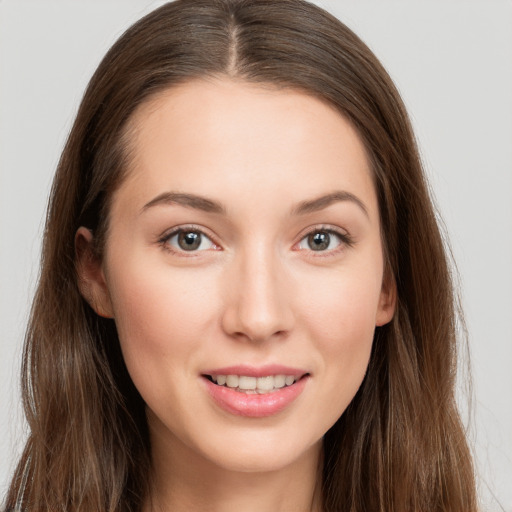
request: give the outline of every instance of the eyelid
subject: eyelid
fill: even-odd
[[[311,253],[316,253],[314,257],[319,257],[331,255],[340,251],[342,251],[348,247],[352,247],[355,243],[354,239],[347,230],[332,225],[324,224],[318,224],[320,225],[311,226],[302,231],[298,238],[297,242],[294,243],[293,247],[298,251],[305,251]],[[304,239],[315,232],[325,232],[337,236],[340,240],[339,246],[333,249],[322,251],[318,251],[296,248]]]
[[[179,254],[180,256],[191,257],[196,256],[200,253],[210,250],[222,250],[220,244],[216,241],[216,237],[207,229],[202,226],[191,224],[179,225],[168,229],[158,237],[157,242],[165,249],[174,254]],[[188,252],[185,250],[178,250],[172,247],[168,243],[169,240],[181,232],[188,232],[186,231],[196,232],[209,239],[211,243],[215,246],[214,249],[209,249],[198,251],[192,251]]]
[[[353,246],[355,242],[352,236],[348,231],[339,227],[328,224],[317,224],[319,225],[310,226],[302,231],[297,240],[293,245],[292,249],[298,251],[305,251],[311,253],[317,253],[314,257],[328,256]],[[213,250],[223,250],[221,245],[218,242],[215,235],[209,230],[202,226],[194,224],[186,224],[172,227],[163,232],[158,238],[157,242],[170,252],[188,257],[196,256],[200,253],[205,252],[212,249],[196,251],[175,250],[169,246],[168,241],[174,236],[181,232],[192,231],[197,232],[208,238],[215,247]],[[298,249],[297,246],[308,236],[316,232],[326,232],[339,237],[340,241],[339,246],[333,249],[322,251],[318,251],[303,249]]]

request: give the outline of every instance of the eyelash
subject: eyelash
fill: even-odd
[[[347,248],[350,248],[354,246],[355,242],[352,236],[346,232],[336,229],[331,226],[319,225],[312,228],[308,228],[307,232],[303,235],[301,237],[299,241],[295,246],[301,243],[309,237],[309,236],[320,233],[325,233],[331,236],[333,235],[339,239],[339,245],[333,249],[323,250],[316,251],[312,249],[297,249],[300,250],[305,250],[310,253],[315,254],[314,257],[327,257],[340,252]]]
[[[198,252],[203,252],[201,251],[190,251],[190,254],[187,254],[188,251],[184,250],[177,250],[173,248],[169,245],[169,241],[175,236],[181,233],[196,233],[201,235],[208,239],[215,247],[220,247],[214,240],[212,236],[205,233],[204,228],[200,228],[199,226],[189,225],[181,226],[163,234],[158,240],[159,245],[165,250],[173,254],[178,254],[181,256],[192,257]]]
[[[311,249],[307,252],[314,253],[319,253],[315,256],[319,257],[335,254],[348,247],[353,247],[355,243],[351,235],[347,233],[329,226],[324,226],[320,225],[308,230],[305,234],[301,236],[299,242],[295,243],[294,247],[298,245],[310,236],[319,233],[324,233],[336,236],[340,241],[339,246],[333,249],[316,251]],[[204,251],[196,251],[192,250],[187,256],[187,250],[176,250],[169,245],[170,240],[181,233],[186,233],[193,232],[205,237],[216,247],[221,247],[215,241],[211,235],[205,233],[204,228],[192,225],[181,226],[163,234],[158,240],[159,245],[165,250],[174,254],[179,254],[180,256],[193,257],[196,253]],[[308,250],[306,249],[295,249],[298,250]]]

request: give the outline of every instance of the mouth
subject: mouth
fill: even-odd
[[[276,415],[282,411],[290,409],[304,391],[312,375],[306,369],[294,368],[279,364],[268,364],[261,366],[254,366],[246,364],[240,364],[231,366],[211,368],[200,373],[207,392],[215,404],[228,413],[235,415],[252,418],[260,418]]]
[[[309,373],[290,375],[292,374],[278,374],[261,376],[230,374],[205,374],[202,376],[219,387],[224,387],[239,392],[247,394],[269,394],[277,392],[282,389],[293,385],[300,380],[309,376]]]
[[[229,414],[251,418],[260,418],[272,416],[292,407],[294,403],[304,391],[311,377],[310,373],[302,370],[279,365],[267,365],[263,367],[253,367],[246,364],[209,370],[201,374],[207,392],[215,404]]]

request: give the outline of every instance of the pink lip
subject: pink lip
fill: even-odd
[[[304,371],[278,365],[273,365],[257,368],[242,365],[215,369],[204,373],[202,379],[209,394],[217,405],[229,413],[240,416],[259,418],[274,415],[286,408],[302,393],[310,377]],[[286,375],[291,375],[302,378],[293,384],[267,394],[247,394],[228,387],[218,385],[208,379],[205,375],[244,375],[258,377],[281,374]]]

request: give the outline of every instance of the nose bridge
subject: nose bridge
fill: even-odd
[[[254,244],[239,253],[235,259],[232,279],[230,283],[231,290],[229,303],[225,313],[225,328],[230,334],[245,337],[253,341],[262,341],[271,337],[276,334],[283,334],[291,328],[293,317],[291,313],[286,277],[277,251],[269,244]]]

